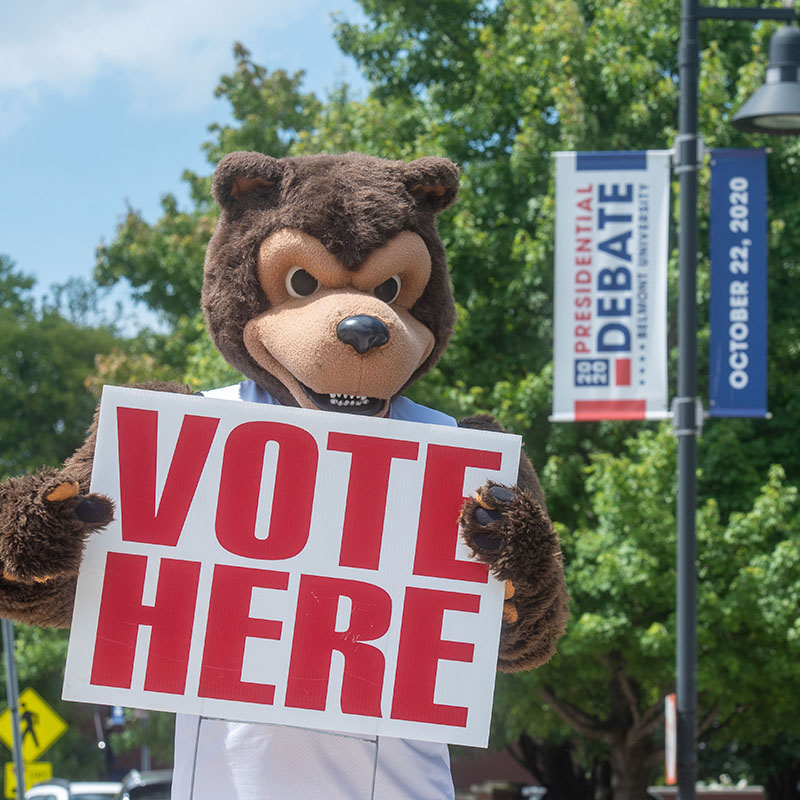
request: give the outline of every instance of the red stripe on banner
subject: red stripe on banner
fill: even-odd
[[[646,419],[646,400],[613,400],[579,401],[575,400],[575,421],[621,420],[630,419]]]
[[[631,361],[628,357],[627,359],[616,359],[615,382],[617,386],[629,386],[631,383]]]

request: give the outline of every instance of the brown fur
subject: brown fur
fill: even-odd
[[[55,577],[43,583],[28,584],[8,581],[0,577],[0,594],[2,615],[19,622],[47,627],[68,628],[71,623],[77,575],[73,574]]]
[[[103,528],[113,517],[114,506],[109,498],[89,494],[96,434],[97,418],[96,413],[85,442],[65,463],[61,469],[43,469],[32,475],[8,479],[0,484],[0,562],[3,577],[0,581],[0,615],[26,622],[49,626],[66,627],[70,622],[76,578],[86,540],[94,532]],[[103,515],[94,522],[83,522],[78,515],[78,507],[87,495],[102,508]],[[178,384],[149,382],[137,384],[135,388],[182,393],[192,393],[189,388]],[[46,500],[55,489],[77,481],[79,494],[71,494],[62,500]]]
[[[46,496],[67,480],[74,480],[74,475],[50,469],[41,471],[33,475],[9,479],[0,486],[0,508],[4,509],[0,523],[0,554],[6,578],[18,581],[29,582],[59,574],[78,574],[85,538],[99,526],[85,525],[76,516],[75,509],[82,497],[78,495],[59,501],[47,501]]]
[[[226,360],[286,405],[297,405],[297,376],[284,363],[301,361],[321,384],[347,369],[329,365],[342,352],[355,373],[371,373],[368,384],[382,387],[376,396],[387,402],[437,363],[452,333],[455,316],[444,251],[436,229],[436,215],[454,201],[458,187],[458,169],[446,159],[424,158],[407,164],[355,154],[277,159],[254,153],[234,153],[221,160],[213,179],[213,194],[223,211],[207,252],[202,300],[209,332]],[[60,626],[69,625],[77,572],[86,538],[109,522],[114,512],[110,499],[89,494],[96,430],[96,419],[83,446],[58,470],[52,469],[0,483],[0,614],[31,623]],[[535,471],[523,453],[514,494],[498,500],[487,485],[463,507],[462,519],[465,541],[508,587],[498,667],[509,671],[537,666],[551,657],[568,615],[559,548]],[[283,292],[285,275],[271,272],[274,265],[265,254],[276,241],[278,253],[287,235],[325,276],[332,276],[316,304],[306,297],[286,299],[277,317],[266,291]],[[366,354],[342,340],[329,347],[341,317],[361,314],[384,315],[396,351],[385,341]],[[392,307],[371,293],[396,267],[399,274],[411,261],[403,294]],[[460,422],[463,427],[503,431],[491,417],[477,416]],[[176,384],[142,384],[139,388],[186,393],[191,390]],[[309,387],[316,392],[363,394],[362,390]],[[283,362],[267,350],[280,334]],[[280,325],[289,318],[296,327],[287,334]],[[92,505],[89,523],[85,512],[86,500]],[[291,346],[302,335],[304,349]],[[403,370],[399,380],[388,374]],[[474,517],[479,507],[483,523]]]

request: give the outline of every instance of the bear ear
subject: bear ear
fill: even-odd
[[[275,194],[273,190],[279,185],[283,169],[281,164],[277,159],[255,152],[240,151],[228,154],[219,163],[214,173],[212,184],[212,195],[223,210],[254,197],[266,198]]]
[[[406,186],[416,201],[419,209],[437,214],[444,210],[452,204],[456,198],[459,185],[459,171],[457,166],[447,158],[425,157],[406,164],[404,173]]]

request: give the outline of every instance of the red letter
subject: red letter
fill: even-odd
[[[220,484],[216,522],[217,541],[229,552],[248,558],[278,560],[295,557],[305,546],[309,533],[318,457],[316,443],[312,435],[300,428],[284,423],[255,421],[241,424],[232,431],[226,442]],[[255,530],[266,443],[276,441],[279,447],[268,538],[255,537]]]
[[[273,704],[275,685],[240,681],[246,641],[248,637],[277,640],[281,637],[282,622],[249,617],[252,591],[254,587],[287,590],[289,573],[222,565],[217,565],[214,572],[198,693],[200,697]]]
[[[391,718],[396,719],[466,727],[468,708],[433,703],[439,660],[472,662],[474,644],[440,640],[444,610],[452,610],[478,613],[481,597],[475,595],[407,587],[399,645]]]
[[[427,454],[413,574],[486,583],[488,579],[488,568],[482,563],[457,560],[455,554],[458,538],[458,518],[465,499],[463,495],[464,474],[467,467],[499,469],[502,459],[502,453],[438,445],[429,445]]]
[[[120,501],[122,536],[124,540],[176,547],[219,422],[217,418],[188,415],[184,417],[159,504],[156,512],[156,476],[158,411],[117,407],[120,484]]]
[[[384,654],[376,647],[362,643],[382,637],[388,629],[391,617],[391,597],[382,589],[369,583],[325,577],[303,575],[301,579],[285,706],[321,710],[325,709],[333,649],[341,652],[345,659],[341,701],[341,712],[376,717],[381,717],[380,704],[385,664]],[[349,625],[346,631],[335,631],[339,599],[342,595],[348,597],[352,603]]]
[[[154,606],[144,606],[141,602],[148,558],[144,556],[108,552],[91,679],[93,685],[130,688],[139,625],[151,626],[151,632],[144,690],[175,694],[184,692],[195,610],[197,588],[201,565],[197,562],[169,559],[161,560]]]
[[[391,464],[393,458],[417,460],[419,445],[415,442],[340,433],[329,433],[328,450],[352,453],[350,472],[339,564],[343,566],[377,570],[379,566],[380,553]]]

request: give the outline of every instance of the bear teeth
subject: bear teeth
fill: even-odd
[[[330,393],[329,396],[331,404],[337,406],[356,406],[365,405],[368,401],[368,396],[360,396],[338,393]]]

